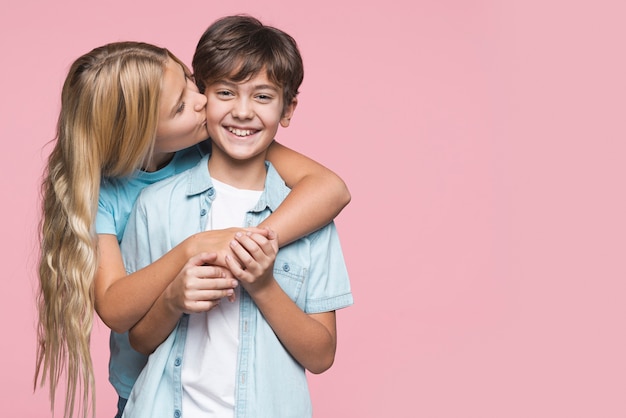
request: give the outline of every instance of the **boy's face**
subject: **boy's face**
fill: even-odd
[[[288,106],[284,106],[282,89],[268,80],[265,70],[258,74],[243,82],[236,83],[229,80],[221,80],[206,87],[205,94],[208,100],[207,105],[207,129],[211,138],[216,146],[231,158],[238,160],[247,160],[262,154],[264,159],[264,153],[274,138],[279,126],[287,127],[297,104],[296,98]]]

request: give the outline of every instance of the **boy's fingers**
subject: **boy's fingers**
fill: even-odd
[[[278,236],[276,232],[270,228],[268,227],[263,228],[267,231],[267,235],[266,235],[268,239],[272,239],[273,240],[278,238]]]
[[[241,268],[245,268],[245,266],[250,264],[254,260],[249,251],[245,248],[243,244],[235,240],[233,240],[230,245],[232,250],[242,264]]]
[[[248,233],[253,233],[258,234],[263,236],[267,236],[269,230],[268,228],[248,227],[243,229]]]

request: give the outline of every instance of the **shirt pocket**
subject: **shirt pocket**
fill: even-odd
[[[305,303],[305,296],[306,292],[304,291],[307,272],[306,267],[299,265],[288,259],[277,257],[274,264],[274,277],[285,293],[302,309],[304,309]]]

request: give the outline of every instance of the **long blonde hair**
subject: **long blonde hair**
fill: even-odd
[[[42,186],[41,255],[39,265],[39,288],[38,303],[39,315],[35,386],[49,384],[52,412],[57,388],[62,377],[66,378],[64,418],[72,416],[77,402],[79,413],[85,418],[91,409],[95,416],[95,391],[92,362],[89,348],[94,312],[93,282],[98,264],[97,237],[94,228],[101,178],[127,176],[149,159],[154,142],[158,120],[158,106],[163,75],[168,58],[176,59],[165,49],[144,43],[120,42],[99,47],[77,59],[71,67],[64,83],[55,145],[50,155]]]

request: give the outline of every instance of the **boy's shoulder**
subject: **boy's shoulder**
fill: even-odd
[[[268,199],[278,201],[273,203],[279,203],[287,197],[291,190],[286,184],[285,182],[273,165],[268,161],[264,161],[267,169],[267,174],[265,182],[264,191],[268,195]]]
[[[150,201],[151,202],[155,200],[162,201],[164,196],[170,196],[173,194],[182,194],[186,193],[187,187],[194,172],[197,172],[202,162],[206,160],[206,156],[195,162],[195,166],[174,174],[169,177],[149,185],[142,190],[139,197],[142,202]]]

